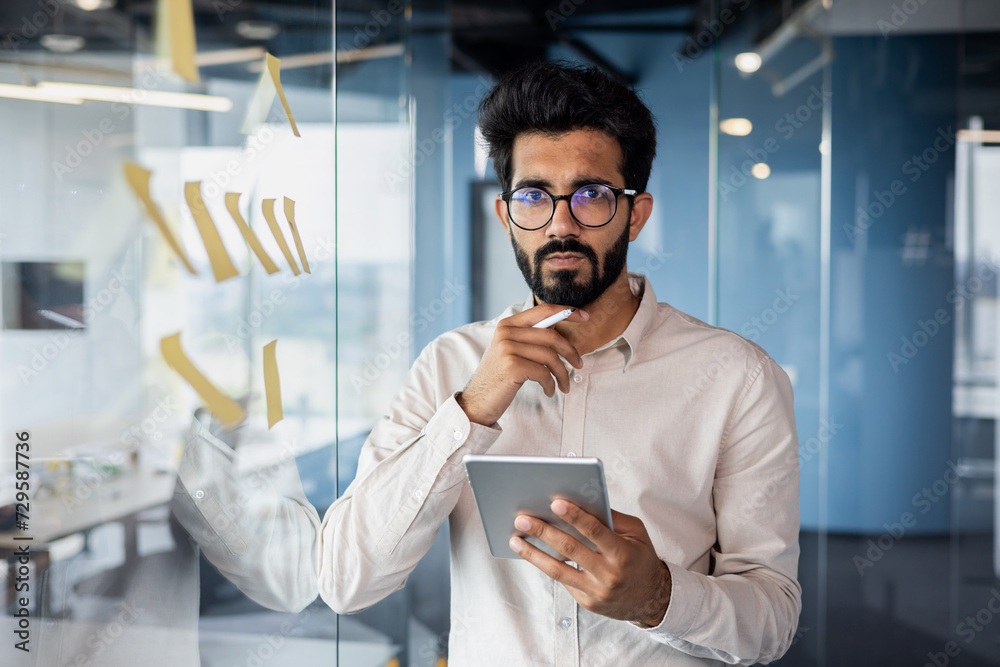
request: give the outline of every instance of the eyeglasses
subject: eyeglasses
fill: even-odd
[[[604,226],[613,219],[617,211],[618,195],[633,196],[637,194],[637,190],[620,188],[599,184],[590,184],[578,188],[574,193],[566,195],[553,195],[538,187],[524,187],[501,193],[501,198],[506,202],[509,219],[518,227],[526,231],[533,231],[545,227],[553,218],[556,205],[559,200],[567,200],[572,218],[581,225],[592,228]]]

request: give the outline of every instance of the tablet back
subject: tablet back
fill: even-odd
[[[551,511],[550,504],[555,498],[563,498],[602,520],[607,526],[612,527],[611,517],[602,462],[595,458],[477,455],[466,455],[463,459],[492,555],[498,558],[520,558],[509,546],[509,538],[514,535],[522,536],[530,543],[559,560],[566,560],[546,544],[533,537],[527,537],[513,526],[517,514],[525,514],[545,521],[574,537],[589,548],[594,548],[593,544]]]

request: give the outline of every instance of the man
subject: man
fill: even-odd
[[[646,278],[626,271],[626,251],[650,216],[653,200],[645,190],[655,149],[655,128],[649,111],[634,93],[596,70],[540,62],[507,76],[482,101],[479,121],[504,192],[495,206],[533,296],[491,321],[470,324],[440,336],[421,353],[384,418],[375,426],[360,455],[357,478],[324,517],[318,539],[301,545],[314,556],[319,593],[332,608],[344,614],[364,609],[402,587],[446,519],[450,524],[452,568],[452,626],[448,655],[452,665],[691,665],[768,662],[782,656],[792,641],[801,605],[797,580],[798,462],[790,383],[762,349],[727,331],[709,326],[657,301]],[[517,528],[550,544],[572,562],[557,561],[521,539],[510,542],[522,561],[492,558],[461,460],[468,453],[596,456],[605,462],[614,531],[573,505],[557,499],[552,508],[598,547],[593,551],[545,522],[518,516]],[[549,330],[531,325],[570,306],[574,315]],[[303,517],[303,535],[316,528]],[[756,501],[766,489],[766,507]]]

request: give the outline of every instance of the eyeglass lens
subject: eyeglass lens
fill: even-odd
[[[608,223],[614,217],[617,207],[617,198],[614,191],[605,186],[597,184],[584,186],[575,191],[569,200],[572,214],[580,224],[587,226],[601,226]],[[545,226],[554,214],[554,201],[548,193],[538,188],[526,187],[513,192],[509,201],[509,212],[515,223],[526,229],[535,229]]]

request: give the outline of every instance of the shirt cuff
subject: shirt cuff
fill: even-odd
[[[668,607],[660,624],[654,627],[642,628],[652,634],[665,639],[671,639],[680,638],[689,631],[700,610],[704,597],[704,591],[698,574],[690,572],[677,565],[666,563],[670,572],[671,582],[671,592]]]
[[[503,431],[498,425],[486,426],[470,421],[453,393],[439,408],[433,417],[428,421],[424,431],[433,448],[443,459],[461,462],[461,457],[467,454],[481,454],[488,450],[495,442]]]

